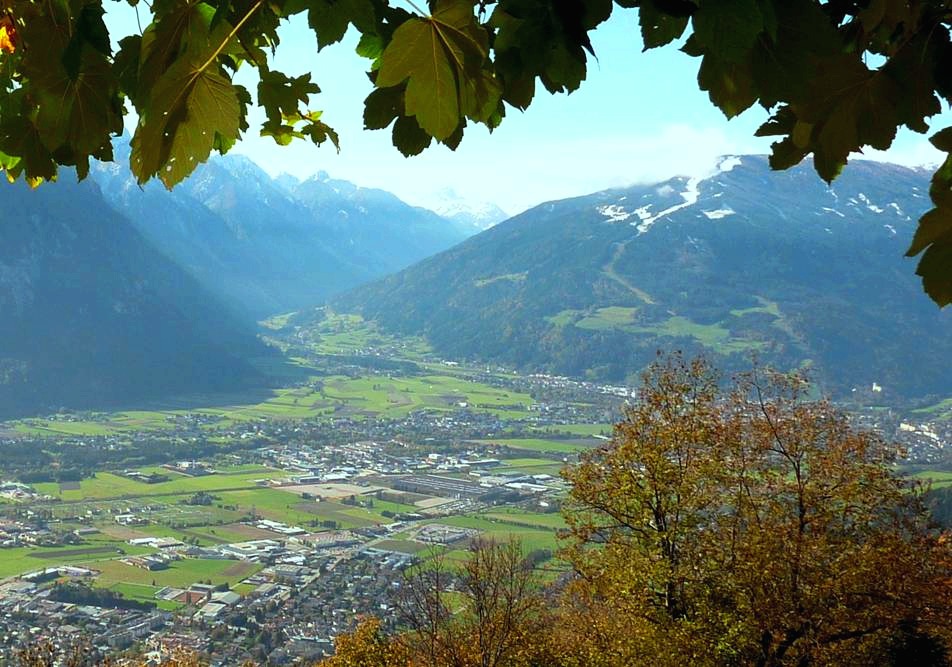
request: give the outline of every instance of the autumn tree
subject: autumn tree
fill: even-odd
[[[611,443],[583,455],[580,465],[566,472],[572,487],[564,509],[573,541],[565,556],[579,575],[569,595],[563,642],[604,664],[786,665],[886,663],[889,652],[919,643],[945,663],[943,640],[950,606],[948,546],[929,526],[919,492],[892,471],[897,451],[874,434],[856,428],[827,402],[806,400],[803,380],[760,372],[739,379],[726,391],[703,361],[662,360],[647,371],[638,402],[629,408]]]
[[[398,638],[388,637],[381,631],[381,624],[378,619],[370,617],[361,620],[353,632],[339,635],[335,641],[335,655],[321,662],[321,667],[408,667],[412,664],[409,652],[405,646]]]
[[[698,84],[728,119],[757,104],[768,118],[757,134],[778,137],[770,162],[775,169],[788,168],[812,154],[818,175],[831,182],[856,150],[889,148],[900,127],[928,133],[930,120],[952,96],[952,12],[944,0],[437,0],[156,0],[150,4],[131,0],[142,27],[141,34],[110,35],[105,24],[103,0],[0,0],[0,166],[12,180],[24,175],[32,183],[55,178],[59,164],[73,166],[84,176],[90,159],[113,160],[111,138],[123,131],[127,114],[136,113],[130,166],[141,183],[157,176],[170,188],[216,151],[224,154],[249,128],[245,117],[250,104],[260,105],[267,118],[258,131],[284,145],[296,138],[338,144],[338,136],[309,102],[321,90],[308,73],[285,73],[274,69],[272,55],[280,46],[278,26],[293,17],[306,15],[319,50],[340,41],[349,28],[361,34],[356,53],[365,59],[375,88],[365,101],[364,124],[369,129],[390,129],[394,144],[404,155],[416,155],[436,141],[454,149],[474,123],[495,129],[512,110],[527,110],[540,88],[552,93],[569,93],[581,87],[594,52],[589,34],[617,12],[636,10],[645,49],[677,44],[699,62]],[[930,191],[934,208],[923,217],[908,254],[922,256],[918,270],[931,297],[942,306],[952,301],[952,156],[936,171]],[[254,92],[233,82],[239,68],[253,68],[259,81]],[[952,127],[931,136],[937,149],[952,155]]]
[[[410,648],[414,657],[413,664],[429,667],[501,667],[511,665],[545,665],[545,614],[541,586],[533,566],[518,541],[498,542],[478,538],[467,550],[467,559],[457,568],[451,566],[440,554],[436,554],[407,577],[403,584],[398,604],[399,618],[403,631],[400,641]]]

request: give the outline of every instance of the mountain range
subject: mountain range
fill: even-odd
[[[157,181],[139,187],[127,167],[129,146],[124,140],[116,145],[116,162],[96,165],[90,177],[99,184],[106,199],[161,251],[192,274],[215,295],[241,314],[257,319],[318,303],[331,295],[395,271],[449,247],[475,232],[466,225],[450,222],[431,211],[409,205],[386,191],[359,187],[349,182],[332,179],[322,172],[302,182],[290,177],[273,179],[251,161],[239,155],[229,155],[200,166],[192,176],[169,193]]]
[[[610,381],[628,381],[663,348],[705,354],[727,371],[750,366],[752,357],[783,369],[804,368],[827,390],[841,396],[862,390],[907,397],[950,394],[952,386],[944,360],[952,356],[952,314],[938,310],[923,293],[912,261],[903,257],[921,213],[929,206],[927,172],[868,161],[854,161],[830,188],[807,166],[772,173],[764,156],[723,158],[717,171],[704,178],[679,178],[542,204],[401,272],[347,293],[333,302],[338,310],[358,311],[393,331],[425,335],[439,352],[451,357],[501,361],[523,368]]]
[[[259,380],[246,359],[270,353],[256,338],[254,329],[218,302],[196,279],[153,247],[125,218],[113,209],[93,182],[77,183],[74,176],[65,172],[57,184],[31,191],[22,183],[3,186],[4,217],[0,234],[0,416],[51,411],[65,406],[73,408],[131,402],[171,393],[231,390]]]
[[[291,178],[272,179],[251,161],[239,156],[225,156],[201,166],[191,178],[170,193],[154,182],[140,188],[127,168],[129,144],[121,139],[116,145],[117,163],[95,164],[89,179],[81,183],[67,170],[58,182],[31,191],[21,184],[4,186],[5,219],[0,228],[0,416],[132,402],[175,394],[223,391],[262,381],[247,360],[275,353],[256,339],[256,319],[316,304],[343,290],[410,265],[465,238],[474,231],[421,208],[410,206],[388,192],[360,187],[322,173],[303,181]]]
[[[271,353],[255,336],[255,320],[277,313],[300,311],[294,322],[305,327],[320,311],[309,307],[329,300],[334,309],[361,313],[392,331],[426,336],[438,351],[450,357],[498,361],[526,369],[611,381],[628,381],[663,348],[704,353],[726,371],[749,367],[751,358],[783,368],[803,368],[838,397],[858,391],[903,398],[951,395],[944,359],[952,354],[952,319],[923,296],[912,261],[902,258],[919,216],[928,206],[928,173],[880,163],[854,162],[829,189],[806,167],[773,173],[762,156],[728,157],[706,178],[678,178],[546,203],[498,224],[490,217],[450,220],[385,193],[319,174],[302,181],[288,175],[273,179],[242,156],[212,160],[171,193],[154,184],[138,187],[124,166],[98,164],[85,183],[65,172],[59,183],[30,191],[23,185],[4,186],[5,222],[0,227],[0,415],[144,400],[169,394],[217,391],[262,382],[248,360]],[[127,146],[116,146],[120,165]]]

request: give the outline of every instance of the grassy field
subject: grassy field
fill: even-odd
[[[324,319],[311,329],[313,351],[323,354],[353,354],[372,348],[390,348],[404,358],[413,359],[423,359],[431,354],[432,350],[422,338],[414,337],[397,337],[384,333],[372,322],[365,321],[359,314],[338,314],[327,309]]]
[[[511,538],[518,540],[526,551],[538,549],[548,549],[554,551],[558,548],[558,541],[556,531],[549,528],[537,528],[526,526],[518,526],[510,523],[492,519],[484,516],[464,515],[441,518],[437,523],[479,530],[483,536],[499,540],[507,540]]]
[[[182,608],[182,604],[174,601],[156,600],[155,595],[162,587],[141,584],[123,583],[114,583],[107,586],[100,586],[121,594],[124,598],[145,602],[150,602],[156,604],[157,608],[166,611],[175,611]]]
[[[439,550],[429,545],[416,541],[395,539],[393,540],[383,540],[375,544],[374,547],[382,550],[395,551],[410,554],[425,554],[429,551],[434,553]]]
[[[523,472],[527,474],[545,474],[557,476],[564,466],[563,463],[549,459],[539,458],[515,458],[502,460],[502,465],[494,469],[495,471],[506,472]]]
[[[434,375],[399,378],[384,378],[376,376],[355,379],[343,378],[332,378],[324,383],[324,396],[337,402],[336,409],[347,408],[380,417],[398,418],[422,409],[437,410],[455,410],[465,403],[471,409],[488,412],[507,418],[521,418],[529,415],[527,410],[534,400],[527,394],[509,391],[450,375]]]
[[[567,454],[574,454],[592,446],[593,444],[584,442],[572,440],[553,440],[529,438],[522,438],[518,439],[503,439],[481,440],[473,441],[484,444],[498,444],[507,446],[516,449],[540,452],[547,452]]]
[[[914,413],[930,417],[943,421],[947,421],[952,418],[952,398],[947,398],[933,405],[913,410]]]
[[[730,311],[731,315],[738,317],[742,317],[748,314],[755,314],[760,313],[770,315],[774,317],[780,317],[781,313],[777,303],[760,297],[754,297],[762,305],[743,309],[734,309]]]
[[[127,432],[169,429],[178,420],[190,414],[207,418],[206,429],[230,426],[235,423],[263,418],[280,419],[303,419],[335,416],[393,418],[399,418],[417,410],[453,411],[465,404],[472,410],[487,412],[509,419],[529,417],[528,407],[534,402],[531,396],[498,388],[457,375],[448,374],[444,368],[434,365],[435,373],[423,376],[398,378],[369,374],[363,377],[353,378],[344,376],[310,377],[311,386],[269,390],[267,399],[242,402],[250,396],[234,395],[232,404],[222,404],[221,400],[216,400],[217,405],[197,403],[191,410],[166,410],[125,412],[97,415],[86,420],[71,421],[43,419],[28,419],[13,423],[13,429],[19,433],[44,436],[111,435]]]
[[[213,493],[227,489],[254,488],[257,480],[274,478],[278,479],[286,477],[287,473],[276,471],[263,472],[259,469],[249,472],[222,473],[197,477],[191,477],[156,468],[146,468],[144,472],[157,471],[170,477],[169,481],[152,484],[142,482],[112,473],[102,472],[81,481],[78,489],[64,489],[54,483],[36,484],[37,490],[65,501],[77,501],[116,498],[127,498],[195,493],[201,491]]]
[[[0,578],[18,575],[44,568],[70,564],[87,564],[98,569],[98,566],[93,564],[116,558],[120,555],[118,550],[122,550],[125,555],[138,555],[152,552],[153,550],[129,545],[123,541],[109,538],[105,536],[97,536],[80,545],[69,545],[61,547],[21,547],[9,549],[0,549]]]
[[[531,512],[517,508],[500,508],[480,514],[488,519],[524,527],[537,528],[543,528],[557,530],[564,529],[566,525],[565,521],[560,513],[544,513]]]
[[[622,329],[634,323],[638,308],[612,306],[600,308],[591,311],[567,309],[545,319],[559,328],[572,324],[579,329],[598,330]]]
[[[622,328],[633,323],[638,308],[614,307],[598,308],[594,313],[583,318],[575,322],[575,326],[582,329],[597,330],[605,330],[617,328]]]
[[[703,345],[720,353],[726,354],[759,350],[766,346],[764,342],[734,337],[729,329],[719,324],[700,324],[681,316],[673,316],[662,322],[647,325],[635,323],[638,308],[618,307],[603,307],[592,311],[564,310],[552,316],[546,317],[547,321],[557,327],[573,325],[577,328],[596,331],[617,330],[633,333],[641,333],[664,337],[686,337],[693,338]],[[777,305],[763,302],[761,306],[735,311],[731,313],[738,317],[751,312],[763,312],[774,314]]]
[[[661,323],[649,326],[634,326],[625,328],[633,333],[647,333],[665,337],[689,337],[693,338],[706,347],[725,354],[760,350],[766,344],[760,341],[746,340],[732,337],[730,331],[718,324],[702,325],[680,316],[674,316]]]
[[[931,483],[933,488],[938,488],[952,486],[952,472],[948,471],[927,470],[918,471],[910,475],[911,477]]]
[[[516,282],[516,283],[525,281],[528,272],[521,272],[519,273],[514,273],[498,275],[486,278],[474,280],[474,285],[477,287],[483,287],[501,281]]]
[[[580,424],[558,425],[547,427],[538,427],[534,429],[544,433],[568,433],[580,436],[593,436],[597,435],[612,436],[614,425],[607,423],[599,423],[597,424]]]
[[[185,559],[172,563],[168,569],[151,571],[126,564],[118,560],[99,562],[94,567],[102,573],[97,579],[97,585],[108,587],[118,584],[134,584],[160,587],[169,586],[179,588],[185,588],[195,583],[204,583],[210,580],[213,586],[224,583],[234,586],[262,569],[260,565],[241,561],[218,560]]]

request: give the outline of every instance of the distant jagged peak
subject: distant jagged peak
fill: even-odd
[[[283,172],[274,178],[275,184],[289,194],[290,194],[302,183],[301,179],[294,175],[287,172]]]
[[[443,217],[456,223],[471,233],[476,233],[489,228],[509,218],[509,214],[496,204],[492,202],[471,199],[463,196],[451,187],[444,187],[431,195],[421,200],[423,206]]]

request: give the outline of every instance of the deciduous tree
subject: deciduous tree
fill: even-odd
[[[614,658],[632,665],[683,660],[696,664],[786,665],[883,663],[891,645],[909,640],[911,628],[940,651],[950,603],[948,547],[930,527],[918,490],[893,472],[896,450],[872,433],[856,428],[827,402],[805,400],[805,384],[795,378],[759,373],[738,380],[729,391],[721,391],[717,378],[703,362],[685,363],[677,357],[660,362],[647,372],[638,402],[629,408],[611,443],[583,455],[581,464],[566,474],[573,487],[564,509],[574,542],[565,554],[580,575],[572,604],[580,609],[570,640],[595,654],[617,652]]]

